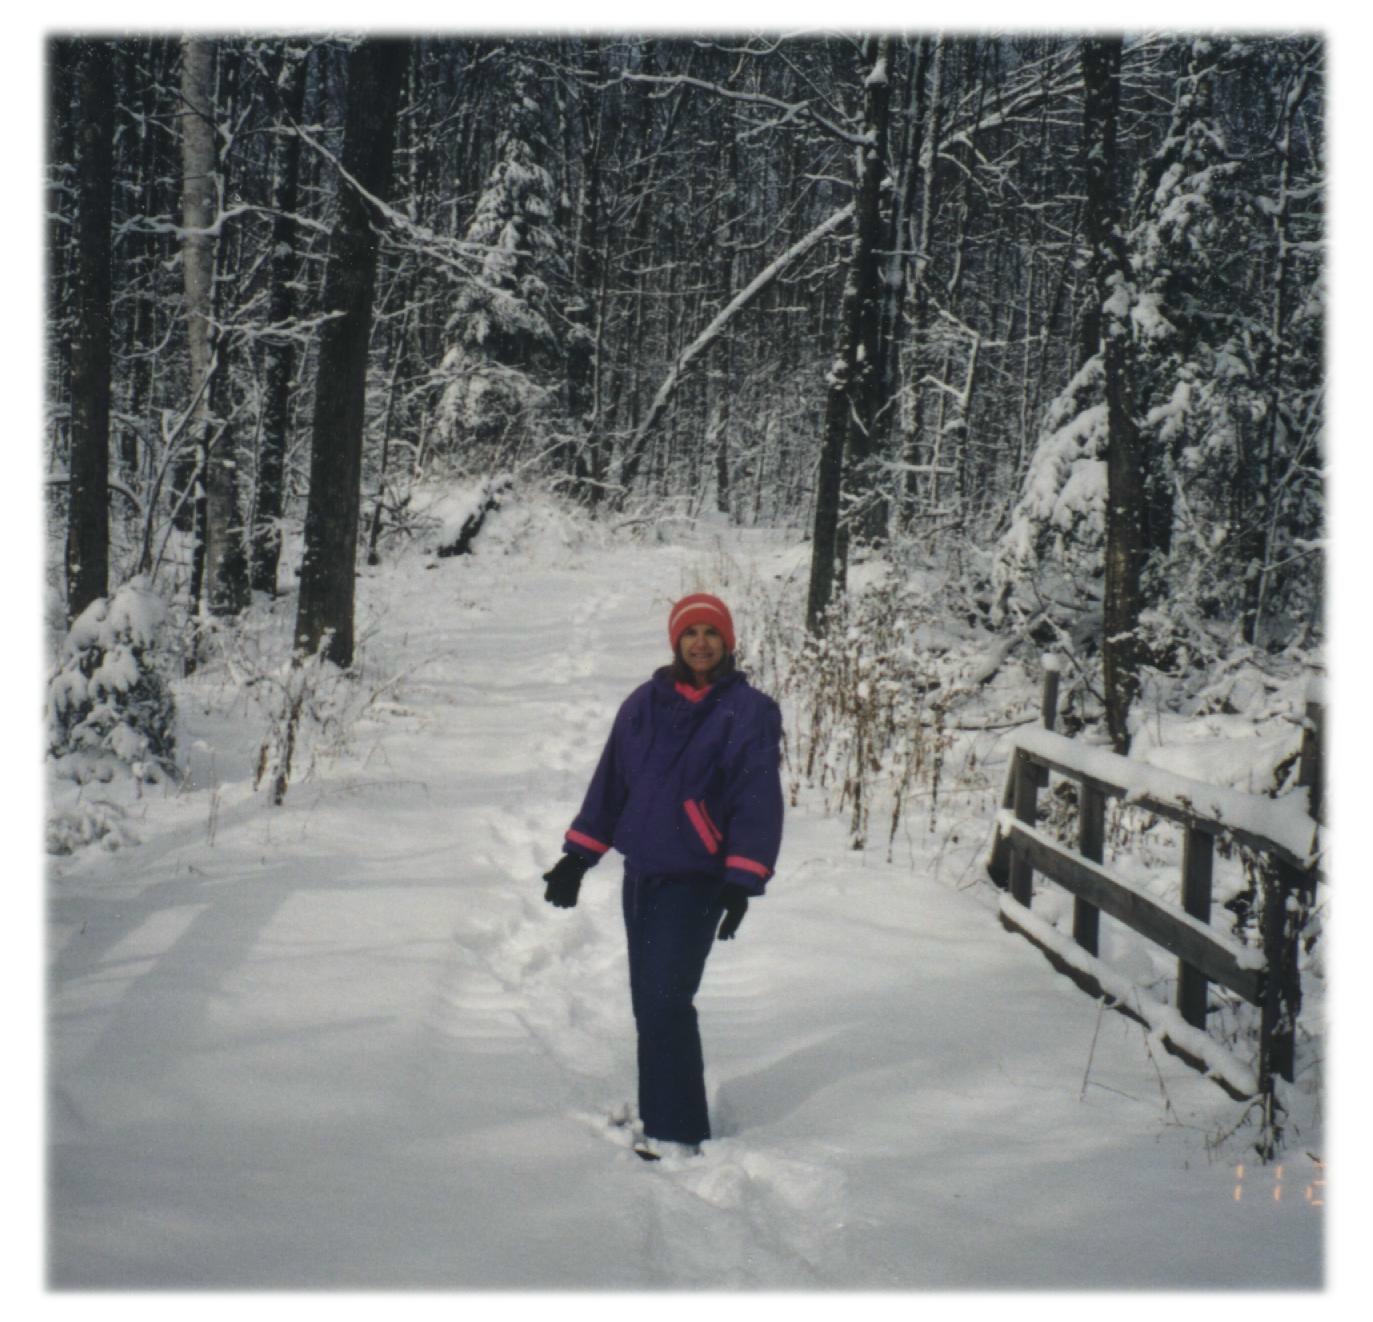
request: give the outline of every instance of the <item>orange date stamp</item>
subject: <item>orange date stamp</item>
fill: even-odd
[[[1316,1210],[1324,1207],[1325,1164],[1313,1157],[1311,1169],[1302,1171],[1294,1179],[1288,1165],[1280,1163],[1269,1166],[1258,1165],[1251,1167],[1241,1163],[1235,1165],[1232,1198],[1236,1203],[1261,1199],[1281,1204],[1297,1205]]]

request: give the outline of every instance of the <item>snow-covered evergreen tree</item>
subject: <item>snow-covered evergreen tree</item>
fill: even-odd
[[[1214,113],[1214,80],[1223,52],[1215,42],[1201,38],[1191,44],[1168,133],[1141,180],[1129,242],[1133,282],[1131,293],[1131,376],[1141,434],[1150,455],[1148,535],[1156,574],[1162,572],[1173,548],[1176,492],[1181,481],[1216,473],[1217,450],[1227,450],[1233,440],[1232,409],[1242,406],[1242,374],[1230,346],[1239,308],[1225,251],[1243,240],[1244,209],[1234,191],[1239,162],[1232,158]],[[1182,517],[1196,516],[1195,504]]]
[[[1286,309],[1252,297],[1256,253],[1280,267],[1293,260],[1287,236],[1274,232],[1268,190],[1285,165],[1268,143],[1245,142],[1242,121],[1232,130],[1220,100],[1220,78],[1237,79],[1250,52],[1242,42],[1200,37],[1190,44],[1168,133],[1142,178],[1129,242],[1132,264],[1132,374],[1139,423],[1148,454],[1151,627],[1155,654],[1186,663],[1186,653],[1216,634],[1239,629],[1245,642],[1255,642],[1254,587],[1275,557],[1263,534],[1284,473],[1291,471],[1290,436],[1273,434],[1283,393],[1276,340],[1289,341]]]
[[[1223,75],[1234,79],[1248,48],[1221,39],[1197,38],[1186,49],[1168,129],[1138,176],[1126,246],[1129,268],[1104,310],[1128,326],[1127,365],[1130,399],[1144,462],[1146,564],[1144,625],[1153,659],[1185,668],[1198,651],[1245,626],[1245,604],[1261,562],[1275,558],[1254,530],[1270,518],[1268,506],[1293,456],[1274,443],[1260,456],[1255,442],[1277,404],[1273,371],[1273,331],[1252,294],[1256,252],[1283,253],[1283,238],[1270,233],[1273,206],[1262,190],[1275,171],[1272,156],[1231,141],[1217,86]],[[1041,561],[1071,577],[1100,563],[1104,517],[1105,407],[1100,353],[1089,360],[1050,405],[1009,526],[998,543],[992,572],[1003,604],[1019,586],[1038,599],[1048,590],[1039,579]],[[1304,320],[1293,310],[1290,322],[1318,327],[1321,311],[1313,306]]]
[[[530,67],[520,63],[496,145],[496,158],[465,234],[466,244],[482,253],[479,270],[465,282],[447,326],[449,345],[440,369],[443,385],[434,440],[439,447],[495,449],[506,459],[519,448],[536,413],[556,406],[560,389],[565,389],[568,328],[562,315],[569,282],[564,240],[557,225],[555,180],[544,162],[550,157]]]
[[[155,658],[154,643],[166,609],[145,578],[136,578],[110,596],[93,601],[72,624],[48,683],[48,753],[60,777],[82,784],[111,781],[118,776],[131,776],[139,782],[154,781],[175,773],[175,705]]]

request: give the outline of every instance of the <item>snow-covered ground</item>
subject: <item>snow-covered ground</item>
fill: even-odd
[[[731,944],[716,946],[699,1000],[716,1136],[699,1159],[644,1165],[605,1117],[633,1094],[633,1044],[614,857],[589,875],[575,911],[547,907],[538,876],[555,858],[618,701],[664,659],[667,605],[690,589],[730,590],[733,569],[761,580],[796,557],[781,539],[724,530],[638,544],[596,537],[551,517],[493,533],[480,555],[437,561],[415,549],[359,579],[365,679],[381,692],[273,810],[251,783],[265,722],[256,694],[214,667],[177,687],[186,783],[145,796],[129,825],[139,843],[49,861],[48,1096],[49,1280],[60,1289],[1077,1290],[1318,1289],[1323,1279],[1323,1137],[1316,1113],[1281,1167],[1257,1167],[1230,1130],[1238,1104],[1062,978],[1027,941],[1004,930],[981,865],[1001,785],[946,796],[933,830],[914,824],[890,864],[881,848],[858,854],[808,791],[790,813],[776,879]]]

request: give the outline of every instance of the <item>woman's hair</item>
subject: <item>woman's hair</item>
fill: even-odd
[[[671,674],[674,681],[695,685],[695,673],[682,657],[680,642],[674,650]],[[734,654],[727,651],[721,661],[708,673],[707,684],[711,684],[737,669]]]

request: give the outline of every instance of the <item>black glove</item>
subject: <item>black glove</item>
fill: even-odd
[[[734,937],[747,911],[749,902],[749,892],[736,883],[727,882],[723,888],[722,899],[724,910],[724,917],[717,934],[719,940],[728,940]]]
[[[545,892],[546,901],[561,909],[575,907],[582,879],[589,866],[587,861],[572,853],[565,853],[551,870],[543,875],[543,879],[548,883]]]

